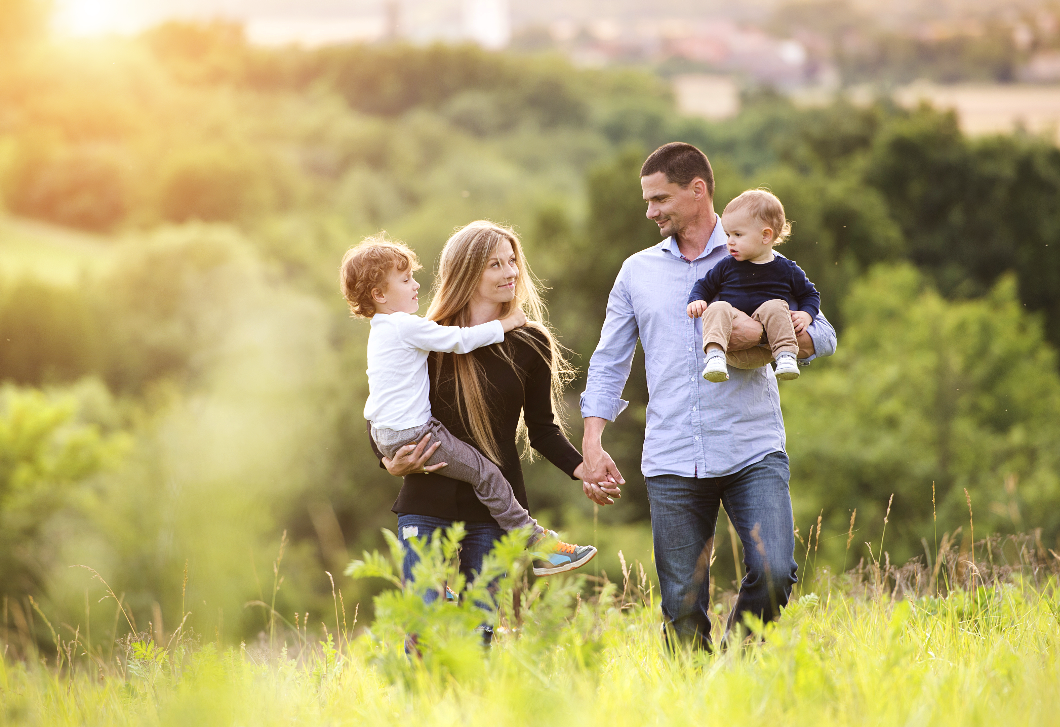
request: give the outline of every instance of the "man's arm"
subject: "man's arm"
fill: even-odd
[[[588,498],[601,505],[614,504],[614,498],[621,497],[619,484],[624,484],[624,480],[610,455],[602,448],[602,436],[607,420],[599,417],[587,417],[583,419],[584,429],[582,453],[583,457],[583,490]]]
[[[805,331],[798,335],[798,340],[800,347],[798,358],[807,362],[817,357],[834,355],[837,345],[837,336],[834,329],[823,313],[819,312],[810,325]]]
[[[589,483],[606,483],[609,492],[618,495],[617,483],[623,485],[624,480],[611,458],[602,447],[602,433],[607,421],[613,421],[628,405],[621,395],[630,373],[639,331],[627,284],[628,269],[624,264],[609,295],[607,309],[599,343],[590,360],[586,389],[581,397],[581,411],[585,425],[582,453],[585,461],[585,480]],[[599,504],[609,504],[613,501],[595,485],[586,485],[586,495]]]

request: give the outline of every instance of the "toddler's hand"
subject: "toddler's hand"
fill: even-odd
[[[688,317],[693,318],[700,318],[708,306],[708,302],[700,300],[701,301],[694,301],[688,304],[687,311]]]
[[[515,310],[508,316],[500,320],[501,321],[503,329],[506,333],[516,328],[526,325],[527,319],[522,310]]]
[[[812,318],[809,313],[801,311],[792,311],[790,314],[794,329],[796,334],[802,333],[809,326],[812,321]]]

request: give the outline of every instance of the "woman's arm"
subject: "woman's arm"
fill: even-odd
[[[370,434],[370,422],[368,429],[370,445],[374,454],[380,461],[380,466],[384,468],[392,475],[402,477],[409,474],[432,472],[445,466],[445,462],[424,466],[442,442],[435,442],[428,446],[430,435],[425,435],[418,443],[405,445],[397,450],[393,459],[387,458],[382,455]]]
[[[531,446],[557,467],[574,479],[579,479],[576,472],[583,460],[582,456],[562,432],[556,420],[551,401],[551,359],[546,348],[544,354],[529,344],[525,344],[529,350],[530,362],[524,384],[524,395],[523,416],[528,432]],[[535,336],[543,347],[547,347],[547,340]]]

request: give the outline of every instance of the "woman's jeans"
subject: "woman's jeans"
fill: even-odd
[[[751,613],[765,621],[775,618],[788,600],[793,585],[797,583],[792,510],[789,489],[789,462],[785,452],[772,452],[760,461],[728,476],[703,478],[663,475],[646,478],[651,514],[655,558],[660,581],[663,616],[668,629],[672,628],[677,637],[710,649],[709,592],[709,564],[719,505],[723,505],[742,542],[746,572],[728,625],[741,624],[744,613]]]
[[[472,582],[481,568],[483,560],[500,538],[505,535],[505,531],[494,522],[466,522],[465,527],[466,533],[461,542],[459,554],[459,570],[468,583]],[[402,566],[404,580],[409,583],[412,579],[412,570],[419,558],[406,541],[411,538],[416,537],[426,538],[428,542],[433,539],[436,531],[443,530],[452,526],[454,521],[436,517],[412,514],[398,515],[399,539],[406,549]],[[437,598],[438,592],[430,588],[425,594],[424,599],[428,603]]]
[[[461,542],[459,553],[459,569],[467,583],[471,583],[481,569],[483,560],[500,538],[505,535],[505,531],[494,522],[466,522],[465,527],[466,534]],[[434,538],[436,533],[452,526],[454,521],[436,517],[412,514],[398,514],[399,539],[404,547],[403,576],[406,583],[412,582],[412,570],[419,559],[408,543],[408,539],[415,537],[426,538],[428,542]],[[492,624],[486,621],[481,627],[483,642],[488,646],[491,642],[493,634]],[[437,589],[431,588],[424,591],[423,598],[426,603],[431,603],[439,597]],[[483,610],[492,613],[493,605],[476,602]],[[406,652],[410,648],[407,641]]]

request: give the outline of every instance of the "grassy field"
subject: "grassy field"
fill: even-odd
[[[590,590],[584,577],[526,581],[515,544],[485,566],[501,573],[497,632],[492,648],[484,649],[474,628],[483,613],[470,602],[486,592],[470,592],[462,602],[424,604],[418,593],[397,586],[376,599],[376,621],[365,629],[337,595],[333,623],[312,625],[276,613],[255,643],[226,648],[181,628],[170,634],[149,629],[103,645],[64,625],[53,650],[12,658],[20,645],[11,632],[0,667],[0,723],[35,725],[313,725],[364,724],[485,725],[562,724],[607,725],[747,723],[879,725],[1060,724],[1060,559],[1024,537],[982,544],[976,557],[955,548],[940,552],[937,568],[913,563],[899,569],[870,563],[839,577],[815,573],[775,625],[749,624],[752,634],[745,643],[714,654],[666,651],[660,638],[655,589],[636,564],[628,568],[620,584],[597,581]],[[425,557],[419,583],[453,582],[445,545]],[[374,553],[351,568],[354,576],[394,578],[389,561]],[[419,632],[421,657],[408,658],[401,647],[410,624]],[[733,595],[724,593],[715,609],[720,624]]]
[[[0,276],[12,279],[24,276],[31,276],[57,284],[75,284],[85,273],[101,271],[110,263],[112,249],[106,238],[50,224],[0,214],[0,256],[3,260]]]

